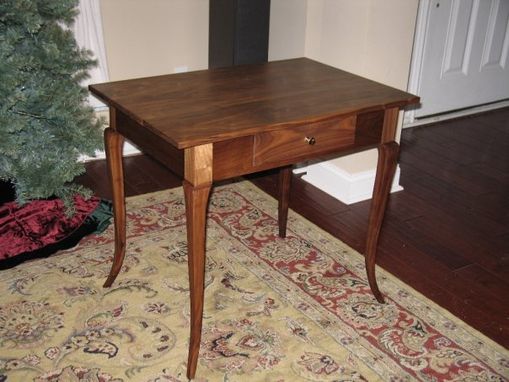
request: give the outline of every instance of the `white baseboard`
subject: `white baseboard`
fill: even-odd
[[[470,115],[498,109],[503,108],[509,106],[509,100],[505,100],[493,103],[484,105],[476,106],[466,109],[442,114],[428,117],[424,117],[417,119],[414,115],[414,111],[411,110],[407,112],[405,112],[404,117],[403,128],[407,128],[424,125],[430,124],[451,119],[458,118]]]
[[[141,150],[140,152],[136,147],[132,145],[128,142],[125,142],[124,145],[123,152],[123,156],[127,156],[141,154]],[[80,156],[79,161],[87,162],[89,161],[105,159],[106,158],[105,153],[104,151],[97,151],[95,156],[93,157],[88,156],[84,155]]]
[[[304,180],[337,199],[346,204],[351,204],[366,200],[371,199],[373,190],[376,172],[376,169],[353,174],[347,172],[335,165],[327,162],[320,163],[307,166],[307,174],[302,177]],[[392,185],[391,192],[400,191],[404,189],[399,185],[400,169],[398,164]]]

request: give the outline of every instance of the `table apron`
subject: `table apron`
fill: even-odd
[[[332,119],[311,124],[305,124],[253,135],[213,143],[213,180],[217,181],[306,161],[332,158],[377,147],[381,142],[384,115],[383,111],[377,111]],[[184,149],[178,149],[170,143],[164,140],[117,109],[115,129],[143,152],[161,163],[180,177],[184,177]],[[313,145],[306,140],[314,140]]]

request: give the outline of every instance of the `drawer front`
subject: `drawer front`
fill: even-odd
[[[254,142],[254,164],[259,165],[269,163],[279,164],[294,163],[305,159],[309,159],[345,148],[355,143],[355,138],[356,116],[354,115],[349,117],[315,123],[256,134]]]

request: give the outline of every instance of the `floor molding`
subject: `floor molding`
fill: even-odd
[[[344,170],[333,164],[326,162],[310,165],[306,167],[307,172],[302,179],[342,202],[346,204],[351,204],[372,198],[373,189],[376,175],[376,169],[366,171],[352,174]],[[398,164],[392,185],[391,192],[400,191],[404,189],[399,185],[400,168]]]
[[[442,114],[428,117],[423,117],[418,119],[414,118],[413,111],[405,112],[403,123],[403,129],[418,126],[430,124],[438,122],[452,119],[459,118],[492,110],[503,108],[509,106],[509,100],[502,101],[478,106],[466,109]]]
[[[78,161],[83,162],[87,162],[97,160],[102,160],[106,159],[106,156],[104,151],[96,151],[96,153],[94,157],[86,156],[88,155],[83,155],[79,157]],[[124,145],[123,152],[123,156],[139,155],[142,154],[140,150],[135,147],[128,142],[125,142]]]

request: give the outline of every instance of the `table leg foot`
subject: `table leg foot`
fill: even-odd
[[[379,236],[388,199],[396,167],[399,150],[399,145],[395,142],[388,142],[380,145],[378,149],[379,154],[373,197],[371,203],[367,236],[365,258],[366,269],[369,285],[374,296],[380,303],[384,303],[384,298],[380,291],[376,280],[375,269],[376,255]]]
[[[118,270],[115,270],[111,269],[109,274],[106,280],[103,285],[103,288],[107,288],[111,287],[117,276],[121,267],[121,265],[118,268]],[[122,257],[122,260],[118,260],[121,262],[119,263],[122,263],[123,259]]]
[[[291,184],[292,172],[291,173],[292,166],[287,166],[289,167],[284,167],[279,170],[278,189],[278,217],[279,235],[282,239],[286,237],[287,220],[289,204],[289,200]]]
[[[203,309],[204,293],[205,249],[205,242],[206,212],[211,185],[203,185],[196,187],[187,181],[183,182],[186,207],[186,216],[188,247],[188,265],[190,288],[190,318],[191,322],[190,331],[190,338],[187,369],[187,376],[190,380],[194,378],[196,370],[201,339]]]
[[[112,267],[106,281],[103,285],[105,287],[110,287],[120,271],[125,256],[126,244],[126,214],[125,205],[124,182],[123,166],[122,159],[122,153],[124,138],[115,130],[111,128],[106,128],[104,132],[104,138],[107,162],[110,176],[112,191],[114,224],[115,244],[115,249]]]

